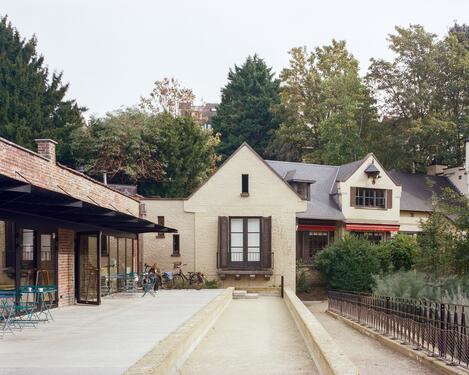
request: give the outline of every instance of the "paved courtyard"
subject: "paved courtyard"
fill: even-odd
[[[301,336],[283,300],[278,297],[261,297],[257,299],[245,299],[233,300],[188,359],[179,373],[185,375],[196,375],[200,374],[213,375],[247,374],[254,375],[319,374]]]
[[[27,328],[13,336],[9,334],[0,340],[0,374],[71,375],[85,374],[90,375],[98,374],[103,375],[120,374],[135,362],[155,345],[188,319],[219,294],[222,290],[162,290],[154,298],[150,296],[145,297],[117,295],[112,298],[104,298],[101,306],[71,306],[53,310],[54,322],[41,324],[37,329]]]

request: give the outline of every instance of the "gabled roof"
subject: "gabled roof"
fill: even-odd
[[[432,200],[433,194],[439,195],[447,188],[459,193],[459,191],[446,176],[430,176],[422,173],[414,174],[396,171],[390,171],[389,175],[402,186],[402,193],[400,203],[401,210],[410,211],[419,211],[428,212],[433,210]]]
[[[310,199],[308,202],[306,211],[297,214],[297,218],[304,218],[341,221],[345,219],[333,197],[329,194],[331,187],[335,182],[337,171],[339,167],[335,166],[291,162],[275,161],[268,160],[266,161],[277,174],[284,179],[294,176],[306,181],[315,181],[310,186]],[[294,175],[290,171],[295,171]]]
[[[288,182],[283,179],[283,177],[278,175],[277,171],[276,171],[246,142],[243,142],[222,164],[221,166],[217,168],[215,172],[192,192],[187,199],[188,201],[192,197],[220,170],[229,163],[229,162],[239,151],[245,147],[249,149],[270,171],[272,171],[273,175],[277,176],[282,183],[301,200],[304,200],[304,198],[298,194]]]

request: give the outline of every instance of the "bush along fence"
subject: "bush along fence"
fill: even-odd
[[[469,306],[439,303],[439,302],[381,296],[348,292],[328,291],[329,310],[371,328],[380,333],[400,342],[405,345],[411,345],[414,350],[424,350],[431,356],[446,361],[448,365],[459,366],[469,369],[469,327],[465,316],[469,310]]]

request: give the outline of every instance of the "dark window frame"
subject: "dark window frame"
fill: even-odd
[[[228,263],[230,266],[234,266],[242,268],[253,268],[254,266],[259,267],[262,261],[262,217],[258,216],[229,216],[228,257]],[[232,247],[231,242],[231,233],[243,233],[243,261],[232,261],[231,252]],[[254,248],[258,246],[249,246],[248,239],[248,233],[259,233],[259,261],[249,261],[249,247]],[[232,232],[232,219],[243,219],[243,232]],[[248,232],[248,219],[259,219],[259,232]]]
[[[180,234],[173,234],[173,251],[171,256],[175,257],[179,257],[181,255],[180,252]]]
[[[159,225],[164,226],[165,224],[165,216],[157,216],[157,222]],[[159,238],[165,238],[165,233],[159,232],[156,237]]]
[[[361,208],[365,208],[386,209],[387,205],[386,203],[387,197],[386,189],[376,189],[370,188],[356,187],[355,192],[355,207]]]
[[[249,196],[249,174],[242,174],[241,177],[241,196],[243,196],[244,197]]]

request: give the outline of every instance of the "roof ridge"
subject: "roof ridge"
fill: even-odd
[[[265,161],[270,163],[271,162],[278,163],[293,164],[309,166],[332,167],[330,168],[337,168],[341,167],[337,165],[321,164],[315,163],[297,162],[286,161],[274,160],[265,159]]]

